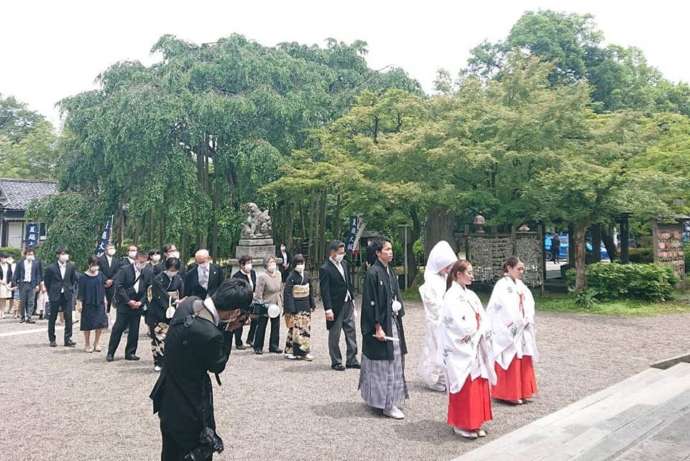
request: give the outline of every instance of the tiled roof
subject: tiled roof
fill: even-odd
[[[35,199],[39,199],[57,192],[57,183],[53,181],[39,180],[9,179],[0,179],[0,208],[11,210],[26,210],[30,202]]]

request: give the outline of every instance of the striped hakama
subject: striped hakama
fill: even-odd
[[[401,353],[399,340],[393,342],[394,360],[371,360],[364,355],[362,356],[359,387],[363,400],[371,407],[381,409],[390,409],[394,406],[397,406],[409,396],[404,374],[404,357]],[[392,336],[398,339],[397,321],[392,321]]]

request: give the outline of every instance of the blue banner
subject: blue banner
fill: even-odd
[[[29,247],[34,248],[38,245],[39,241],[39,224],[35,223],[28,223],[26,226],[26,230],[24,243],[25,247]]]
[[[111,238],[112,224],[112,216],[106,223],[99,242],[96,249],[96,255],[100,257],[105,253],[106,246],[110,243]]]

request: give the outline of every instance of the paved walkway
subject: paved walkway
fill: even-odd
[[[331,372],[326,348],[327,340],[322,310],[316,311],[312,336],[316,360],[311,363],[289,362],[273,354],[257,356],[248,351],[233,352],[220,389],[214,384],[217,424],[228,450],[216,459],[271,460],[302,459],[306,460],[373,459],[449,460],[647,368],[650,363],[685,351],[688,347],[687,333],[690,329],[690,314],[644,318],[626,318],[538,313],[538,342],[543,359],[536,368],[541,395],[532,403],[519,408],[495,404],[493,422],[488,425],[490,434],[486,441],[468,443],[455,437],[445,423],[447,396],[423,389],[416,374],[423,329],[422,306],[410,304],[405,323],[410,352],[406,361],[411,397],[405,408],[407,419],[399,422],[382,418],[364,407],[357,391],[358,371]],[[48,348],[45,320],[28,326],[9,319],[0,321],[0,398],[2,438],[0,460],[158,460],[160,441],[157,418],[152,415],[148,395],[157,375],[153,373],[150,353],[143,327],[139,352],[143,360],[135,363],[122,361],[124,340],[113,363],[105,363],[105,354],[87,354],[80,349],[84,342],[75,324],[77,349]]]
[[[556,412],[518,429],[460,457],[457,461],[570,461],[645,460],[684,461],[690,459],[690,439],[687,434],[690,427],[690,363],[680,363],[666,370],[650,368],[619,383],[587,397]]]

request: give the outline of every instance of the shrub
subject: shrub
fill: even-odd
[[[639,248],[630,248],[629,251],[630,262],[635,263],[654,263],[654,257],[652,248],[646,247],[641,247]]]
[[[641,299],[653,301],[662,301],[669,300],[672,296],[673,288],[677,281],[670,267],[653,264],[640,264],[598,263],[587,267],[587,279],[588,289],[593,290],[598,299]]]
[[[8,247],[0,247],[0,252],[13,257],[15,261],[19,261],[20,258],[21,260],[22,252],[20,249]]]
[[[684,246],[684,253],[685,267],[685,271],[686,273],[690,273],[690,243],[686,243]]]

